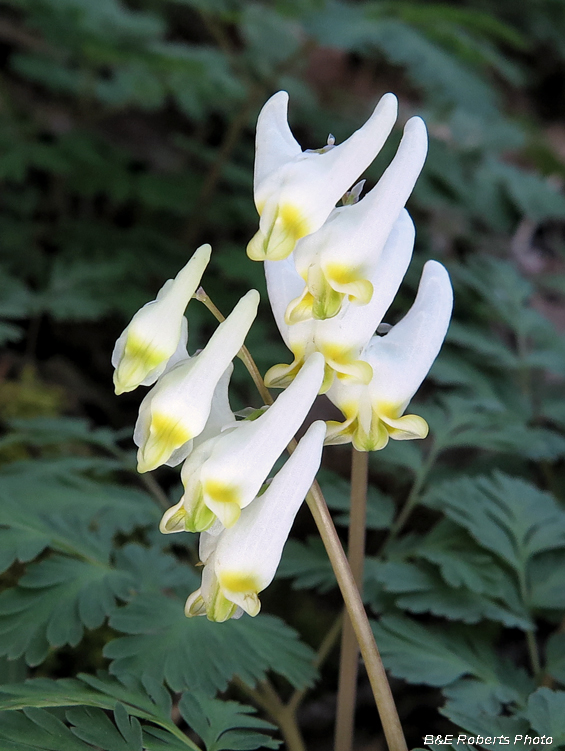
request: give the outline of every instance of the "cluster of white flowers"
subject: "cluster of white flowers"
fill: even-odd
[[[351,186],[379,152],[396,119],[396,98],[387,93],[365,125],[338,147],[331,136],[323,149],[303,152],[287,126],[287,93],[279,92],[266,103],[258,119],[255,171],[255,198],[261,226],[247,248],[253,260],[264,260],[269,296],[277,325],[295,360],[291,365],[275,365],[265,376],[266,385],[286,388],[273,405],[254,419],[237,420],[229,405],[228,388],[233,364],[257,313],[259,293],[248,291],[198,354],[188,356],[185,309],[198,288],[212,251],[208,244],[200,247],[175,279],[167,281],[154,300],[140,309],[117,341],[112,358],[117,395],[142,386],[154,386],[143,399],[134,432],[140,472],[181,464],[184,493],[179,502],[164,513],[160,526],[162,533],[201,532],[202,586],[187,599],[186,613],[219,621],[260,612],[258,594],[273,580],[292,522],[318,470],[323,444],[352,442],[359,451],[381,449],[389,439],[425,437],[428,427],[421,417],[402,414],[437,355],[448,326],[453,298],[447,271],[433,260],[426,264],[415,303],[403,320],[381,336],[377,331],[409,265],[415,232],[404,206],[421,169],[427,149],[426,128],[419,118],[410,119],[394,160],[374,189],[359,201],[363,183]],[[314,422],[272,482],[266,486],[268,474],[308,414],[317,393],[325,393],[343,411],[345,422]]]

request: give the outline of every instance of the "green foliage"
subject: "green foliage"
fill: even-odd
[[[112,658],[111,672],[117,676],[134,675],[142,679],[148,675],[159,681],[165,680],[173,690],[180,691],[188,688],[210,694],[227,688],[228,682],[235,674],[250,685],[264,679],[268,670],[273,669],[298,688],[311,684],[316,674],[312,664],[313,651],[297,640],[297,634],[276,617],[260,615],[251,622],[246,618],[240,621],[231,620],[219,627],[203,618],[187,619],[184,615],[182,601],[159,594],[146,593],[137,597],[129,604],[114,613],[109,622],[116,630],[128,635],[109,642],[105,649],[105,656]]]
[[[109,351],[131,314],[174,274],[201,241],[215,248],[205,289],[225,313],[251,285],[265,292],[263,273],[243,252],[258,223],[252,200],[253,127],[259,107],[278,88],[291,92],[290,123],[306,149],[324,144],[329,127],[340,142],[364,120],[381,91],[399,92],[402,125],[409,114],[424,114],[430,130],[429,158],[409,205],[419,227],[414,267],[387,319],[394,323],[411,302],[422,262],[431,256],[446,262],[455,286],[455,315],[444,349],[413,409],[431,424],[427,441],[394,442],[371,457],[364,595],[386,666],[395,677],[430,688],[432,704],[462,732],[485,735],[554,734],[554,744],[564,744],[565,638],[559,627],[565,613],[564,342],[560,334],[565,290],[561,134],[565,17],[563,2],[388,2],[193,0],[6,0],[4,7],[0,141],[0,343],[7,349],[0,361],[0,419],[0,653],[13,665],[59,675],[106,664],[111,674],[56,681],[43,678],[0,687],[0,745],[15,751],[196,749],[183,727],[171,721],[172,706],[207,750],[277,748],[269,723],[240,701],[243,684],[258,690],[272,672],[277,687],[305,689],[317,680],[312,651],[282,619],[266,614],[219,625],[183,616],[183,600],[200,582],[193,536],[162,537],[156,529],[162,511],[135,473],[131,433],[133,402],[110,397]],[[321,602],[334,617],[339,609],[335,577],[319,539],[299,516],[297,537],[288,541],[278,577],[291,579],[294,599],[283,585],[277,610],[302,627]],[[340,535],[349,522],[349,484],[338,448],[319,478]],[[265,307],[246,341],[262,372],[287,356]],[[203,344],[215,323],[193,302],[188,311],[191,353]],[[260,406],[241,368],[236,365],[233,407]],[[388,144],[366,175],[376,181],[393,154]],[[323,642],[322,618],[304,628],[312,645]],[[399,528],[399,510],[405,502],[413,512]],[[71,644],[77,668],[65,666]],[[171,474],[156,476],[169,490]]]
[[[275,749],[279,747],[280,741],[268,740],[264,734],[252,731],[275,729],[274,725],[253,716],[254,712],[250,707],[246,707],[234,702],[225,702],[192,693],[185,693],[179,704],[180,711],[191,727],[197,732],[204,742],[207,751],[224,751],[228,749],[241,749],[242,751],[261,747]]]

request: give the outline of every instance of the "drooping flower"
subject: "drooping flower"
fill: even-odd
[[[256,155],[254,174],[254,192],[255,202],[260,218],[259,230],[247,246],[247,253],[252,260],[282,260],[291,253],[299,239],[319,229],[326,220],[338,201],[373,160],[386,140],[396,119],[397,101],[393,94],[385,94],[366,123],[343,143],[335,147],[331,136],[327,146],[319,150],[303,152],[291,132],[287,120],[288,93],[280,91],[268,100],[260,113],[257,124]]]
[[[166,511],[159,527],[164,534],[185,531],[199,532],[209,529],[218,518],[224,527],[230,527],[236,523],[243,509],[256,497],[276,461],[304,420],[318,392],[323,379],[324,361],[320,354],[314,353],[307,361],[295,380],[260,417],[252,421],[245,420],[197,447],[187,459],[181,471],[184,493],[179,503]]]
[[[362,356],[372,367],[373,377],[367,385],[335,380],[327,395],[341,410],[346,418],[344,422],[328,422],[327,444],[337,444],[352,441],[355,448],[360,451],[378,450],[387,445],[389,439],[402,440],[426,437],[428,430],[427,422],[417,415],[404,415],[407,406],[428,372],[438,354],[446,334],[450,319],[453,299],[449,276],[445,268],[437,261],[429,261],[425,264],[415,302],[404,318],[384,335],[372,337]]]
[[[155,300],[148,303],[137,312],[116,342],[112,356],[112,364],[115,368],[114,381],[116,394],[132,391],[140,385],[152,385],[165,370],[168,362],[178,349],[182,350],[186,344],[185,334],[184,313],[189,302],[199,285],[204,271],[210,259],[211,249],[210,244],[200,246],[186,265],[175,278],[167,281],[160,290]]]
[[[237,524],[215,536],[204,533],[201,537],[200,556],[204,566],[201,587],[188,598],[185,608],[186,616],[206,615],[211,621],[221,621],[240,616],[243,611],[254,617],[261,607],[258,595],[272,582],[279,564],[284,546],[297,512],[313,481],[320,464],[326,428],[324,422],[318,421],[311,425],[292,455],[263,494],[253,500],[252,504],[244,508]]]
[[[163,464],[174,466],[182,461],[190,451],[190,441],[203,431],[211,411],[213,394],[224,372],[241,347],[257,312],[259,293],[252,289],[238,303],[226,320],[220,324],[205,347],[198,355],[182,360],[160,378],[158,382],[142,401],[134,433],[134,440],[138,447],[138,471],[147,472]]]
[[[388,237],[370,280],[374,291],[370,302],[362,307],[345,301],[339,314],[330,319],[322,320],[311,319],[290,324],[286,321],[285,312],[289,302],[297,297],[304,289],[304,282],[296,270],[292,257],[283,261],[264,263],[270,302],[274,317],[284,341],[295,357],[290,365],[279,364],[271,367],[264,378],[268,387],[286,387],[299,371],[308,355],[315,351],[322,352],[326,361],[326,369],[322,392],[327,391],[336,376],[345,381],[352,379],[358,383],[369,383],[373,374],[371,366],[361,357],[361,353],[374,333],[394,298],[410,262],[414,243],[414,226],[406,210],[402,209]]]
[[[415,117],[407,122],[397,154],[375,187],[363,199],[336,208],[318,231],[299,240],[294,251],[295,266],[306,285],[301,295],[290,303],[284,318],[289,325],[311,318],[326,319],[338,314],[346,299],[356,304],[367,305],[373,296],[375,272],[384,246],[393,227],[412,190],[423,165],[427,151],[427,136],[425,124],[420,118]]]

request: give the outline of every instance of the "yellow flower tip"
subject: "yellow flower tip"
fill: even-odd
[[[160,413],[153,413],[149,431],[149,436],[145,444],[138,450],[138,472],[143,473],[155,469],[163,464],[171,457],[172,453],[190,440],[193,436],[185,427],[181,425],[176,417]]]
[[[365,452],[381,450],[388,444],[389,438],[389,433],[387,427],[378,417],[374,412],[367,432],[364,428],[359,420],[356,420],[353,426],[352,441],[353,445],[356,450]]]
[[[265,386],[268,388],[286,388],[294,379],[304,363],[304,358],[296,359],[290,365],[282,364],[278,364],[270,368],[265,375],[264,380]]]
[[[166,511],[163,516],[159,525],[159,529],[162,534],[169,534],[184,531],[186,531],[186,522],[187,514],[186,510],[182,504],[177,504]]]
[[[264,261],[267,259],[266,248],[266,237],[259,229],[252,239],[248,243],[246,251],[249,258],[254,261]]]
[[[219,583],[222,591],[225,597],[238,605],[253,618],[260,612],[261,604],[258,595],[260,588],[260,584],[255,575],[248,572],[224,571],[219,574]]]
[[[154,465],[148,461],[146,461],[141,451],[142,450],[138,450],[137,455],[137,472],[141,474],[151,471],[157,468],[159,464]]]
[[[127,388],[125,384],[121,383],[115,371],[113,380],[114,384],[114,390],[116,395],[120,395],[127,392],[134,390],[135,387]]]
[[[326,320],[335,317],[341,310],[344,298],[344,294],[337,292],[328,285],[325,285],[320,296],[316,297],[312,306],[312,316],[317,320]]]
[[[312,308],[315,301],[309,291],[306,290],[302,296],[291,301],[287,307],[284,318],[285,322],[289,326],[312,318],[313,316]]]
[[[340,292],[343,296],[347,295],[350,301],[360,305],[366,305],[371,301],[374,289],[373,285],[368,279],[364,278],[365,273],[363,269],[359,267],[350,267],[343,264],[332,263],[327,265],[324,269],[324,273],[327,279],[328,283],[336,292]]]
[[[216,480],[206,480],[203,485],[203,494],[204,500],[207,506],[218,518],[224,527],[228,528],[234,525],[240,517],[241,511],[241,496],[238,488]]]
[[[148,374],[169,358],[168,354],[152,346],[151,342],[146,342],[134,334],[130,333],[127,339],[123,354],[113,376],[116,395],[134,390],[144,381]]]
[[[241,508],[237,503],[233,502],[208,501],[209,505],[217,517],[225,528],[229,528],[235,525],[241,514]]]
[[[339,445],[349,443],[351,442],[354,429],[351,419],[344,422],[332,421],[326,421],[326,437],[323,445]]]
[[[325,394],[329,390],[333,383],[336,375],[335,371],[331,365],[326,362],[324,369],[324,375],[321,387],[320,388],[319,394]]]
[[[396,418],[390,417],[383,411],[381,418],[387,426],[390,437],[396,440],[405,440],[422,439],[428,436],[429,427],[426,421],[420,416],[411,414]]]
[[[230,619],[235,615],[237,608],[237,604],[226,598],[222,592],[218,583],[216,582],[213,587],[212,593],[206,608],[206,613],[208,620],[215,622],[224,622]]]
[[[328,365],[335,371],[335,374],[340,380],[345,381],[351,380],[366,385],[370,383],[373,377],[373,370],[371,365],[367,362],[363,360],[353,359],[357,354],[355,350],[347,349],[338,344],[324,343],[320,350],[324,356]]]
[[[235,571],[222,571],[219,575],[219,580],[221,588],[232,593],[246,593],[253,592],[258,593],[260,585],[255,574],[247,572]]]
[[[244,602],[241,606],[251,617],[255,617],[260,611],[261,607],[261,603],[257,594],[253,593],[249,593],[244,596]]]
[[[337,362],[333,365],[336,371],[336,375],[338,379],[344,382],[351,381],[365,385],[369,384],[373,377],[373,370],[370,364],[362,360],[357,360],[349,363]]]
[[[276,261],[285,259],[292,253],[298,240],[310,232],[309,224],[298,208],[288,204],[279,208],[272,224],[266,235],[260,229],[248,244],[247,249],[247,254],[251,260],[261,261],[268,260]]]
[[[347,286],[346,292],[350,301],[355,304],[360,305],[366,305],[371,301],[374,289],[373,284],[368,280],[360,280]]]
[[[206,615],[206,605],[201,593],[201,589],[198,589],[189,596],[186,602],[184,610],[185,616],[189,618],[199,616]]]

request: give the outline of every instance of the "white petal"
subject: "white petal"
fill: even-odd
[[[222,520],[222,509],[230,507],[230,511],[234,511],[234,503],[242,509],[255,498],[273,465],[304,420],[321,386],[324,370],[324,358],[316,352],[307,361],[293,382],[264,414],[252,422],[240,423],[236,429],[220,437],[215,445],[211,457],[203,465],[200,475],[205,503]]]
[[[248,254],[255,260],[278,260],[286,258],[293,250],[298,239],[319,229],[326,220],[337,202],[372,161],[381,148],[389,134],[396,118],[397,102],[393,94],[387,94],[380,101],[368,121],[345,142],[324,152],[303,152],[262,178],[254,187],[255,200],[260,216],[259,231],[248,245]]]
[[[203,431],[209,416],[215,389],[226,369],[239,350],[256,315],[260,294],[255,290],[251,290],[241,299],[227,319],[219,325],[206,346],[199,354],[178,364],[163,376],[142,402],[140,410],[140,420],[134,432],[134,438],[140,440],[138,453],[139,471],[148,471],[172,459],[172,454]],[[149,428],[144,428],[149,418]],[[146,417],[149,408],[150,418]]]
[[[396,406],[401,414],[425,377],[438,354],[446,334],[452,310],[453,296],[449,276],[445,268],[437,261],[428,261],[424,267],[416,299],[412,307],[405,317],[384,336],[373,338],[364,355],[374,369],[374,378],[370,386],[372,400]]]
[[[393,301],[411,260],[415,234],[414,225],[407,211],[402,210],[387,240],[370,280],[373,284],[374,291],[372,299],[367,305],[361,306],[349,304],[334,318],[316,322],[315,333],[315,341],[318,348],[323,348],[330,344],[354,347],[360,351],[366,345]]]
[[[185,316],[183,314],[181,321],[181,333],[178,345],[175,351],[168,360],[164,369],[163,374],[168,372],[179,363],[189,358],[189,355],[187,350],[188,336],[188,322]],[[151,376],[144,380],[141,385],[148,386],[155,382],[154,381]]]
[[[168,280],[161,289],[155,300],[148,303],[137,312],[116,343],[112,356],[112,363],[116,369],[114,375],[115,389],[118,394],[132,390],[141,384],[150,385],[163,373],[169,359],[176,353],[183,336],[183,315],[188,303],[199,285],[203,273],[210,259],[211,249],[209,245],[202,245],[194,254],[187,264],[177,275],[174,280]]]
[[[311,216],[314,229],[319,229],[337,202],[372,162],[381,149],[391,131],[397,116],[397,98],[390,93],[383,96],[370,117],[363,126],[350,136],[346,141],[320,156],[316,163],[317,173],[312,179],[313,184],[296,186],[296,194],[313,203]],[[320,194],[309,195],[309,191],[315,184]],[[314,201],[319,196],[320,201]]]
[[[296,270],[292,253],[288,258],[278,261],[265,261],[264,267],[269,299],[274,318],[285,343],[289,346],[288,331],[288,326],[285,321],[285,312],[290,301],[300,296],[305,286],[304,282]]]
[[[402,139],[395,157],[375,187],[359,202],[336,210],[336,216],[331,224],[323,226],[319,233],[327,232],[328,236],[323,242],[320,262],[323,267],[332,264],[354,267],[366,264],[369,269],[373,269],[379,259],[382,249],[410,194],[424,163],[427,150],[427,135],[425,125],[421,118],[415,117],[407,122]],[[313,239],[313,235],[302,242]]]
[[[256,578],[259,592],[271,583],[281,558],[283,548],[298,510],[314,479],[319,467],[326,430],[325,423],[318,421],[313,423],[299,443],[295,451],[275,477],[263,495],[255,499],[251,505],[244,509],[237,525],[221,533],[215,548],[215,571],[221,584],[229,577],[239,575]]]
[[[269,99],[263,107],[257,120],[254,174],[254,183],[258,187],[265,178],[301,153],[301,148],[291,132],[287,122],[288,96],[287,91],[280,91]]]

